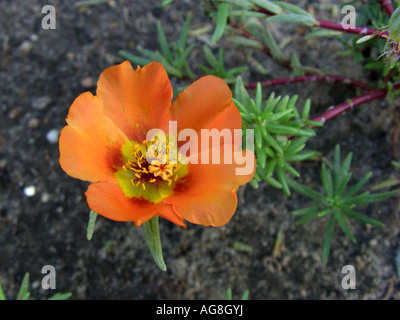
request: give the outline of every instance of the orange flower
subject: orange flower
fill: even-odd
[[[231,164],[209,164],[184,161],[200,155],[207,159],[217,146],[213,143],[208,150],[199,150],[202,141],[177,141],[177,149],[186,143],[192,147],[187,154],[178,154],[175,162],[169,158],[168,147],[174,145],[164,142],[164,149],[158,137],[146,142],[146,135],[149,130],[156,129],[169,133],[169,121],[176,121],[178,132],[188,127],[200,135],[202,129],[229,129],[233,136],[234,129],[241,129],[241,116],[233,102],[230,89],[221,79],[213,76],[206,76],[195,82],[178,95],[177,99],[171,104],[173,93],[167,74],[161,64],[153,62],[142,68],[133,69],[130,63],[126,61],[121,64],[108,68],[100,75],[96,95],[86,92],[80,95],[71,106],[66,120],[68,124],[62,130],[59,143],[60,153],[60,164],[63,170],[72,177],[91,182],[86,193],[88,205],[95,212],[115,221],[133,221],[138,226],[155,216],[161,216],[178,225],[185,227],[184,219],[192,223],[208,226],[221,226],[227,223],[234,214],[237,204],[236,190],[242,185],[250,181],[254,173],[243,175],[237,175],[235,170],[239,167],[233,160]],[[239,152],[237,144],[224,141],[224,145],[218,151],[222,155],[225,149],[232,153],[232,157]],[[146,155],[152,148],[156,150],[150,162]],[[170,134],[166,139],[171,142],[175,137]]]

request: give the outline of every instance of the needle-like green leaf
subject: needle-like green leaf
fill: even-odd
[[[333,197],[333,187],[332,176],[330,171],[326,169],[326,167],[325,163],[322,163],[321,168],[321,178],[324,189],[328,197],[331,198]]]
[[[1,282],[0,285],[0,301],[3,300],[7,300],[5,294],[1,285]]]
[[[241,298],[241,300],[248,300],[249,296],[249,291],[250,290],[246,289],[243,294]]]
[[[372,176],[372,172],[369,172],[359,181],[352,187],[347,191],[342,199],[344,200],[349,198],[351,197],[359,191],[371,177]]]
[[[317,201],[323,201],[325,198],[322,194],[312,189],[289,178],[288,181],[289,186],[294,189],[301,194]]]
[[[170,50],[166,39],[165,34],[160,21],[157,21],[157,29],[158,37],[162,52],[167,61],[172,62],[172,54]]]
[[[25,274],[23,279],[17,296],[17,300],[23,300],[26,295],[28,294],[29,286],[29,272],[25,273]]]
[[[151,59],[149,59],[137,56],[130,53],[126,51],[122,50],[120,50],[119,53],[122,57],[128,60],[135,65],[136,64],[142,66],[149,64],[151,61]]]
[[[265,168],[266,164],[266,156],[265,149],[262,147],[261,147],[256,150],[257,156],[257,161],[261,168]]]
[[[48,300],[65,300],[69,299],[72,295],[72,293],[56,293],[56,294],[49,298]]]
[[[204,47],[203,45],[203,51],[207,61],[213,69],[218,69],[219,67],[219,63],[212,53],[209,47],[205,45]]]
[[[356,240],[348,225],[348,223],[344,215],[339,209],[335,208],[333,209],[335,218],[337,221],[339,225],[342,230],[346,235],[346,236],[350,238],[350,240],[354,243],[356,243]]]
[[[162,5],[162,8],[166,7],[166,6],[176,0],[162,0],[161,7]]]
[[[256,93],[255,102],[256,110],[257,114],[261,113],[262,105],[262,91],[260,82],[257,83]]]
[[[97,217],[97,213],[92,210],[90,210],[89,223],[88,222],[87,235],[87,240],[91,240],[92,239],[94,230],[95,224]]]
[[[282,189],[287,196],[290,196],[291,194],[287,180],[288,180],[288,178],[285,173],[282,167],[278,165],[276,167],[276,172],[278,180],[282,187]]]
[[[183,51],[185,47],[188,35],[192,17],[192,13],[190,11],[187,15],[180,34],[176,47],[176,50],[179,52],[183,52]]]
[[[303,121],[306,121],[309,117],[311,105],[311,103],[310,99],[307,99],[303,109],[302,116]]]
[[[225,30],[227,22],[229,6],[229,4],[225,2],[221,2],[223,3],[220,3],[217,10],[216,23],[216,27],[211,39],[211,42],[214,44],[221,38]]]
[[[323,262],[326,264],[328,260],[329,255],[332,241],[334,230],[335,224],[335,220],[334,215],[331,215],[328,221],[327,229],[324,240],[323,249]]]
[[[232,300],[232,291],[229,287],[226,292],[226,300]]]
[[[313,211],[312,211],[303,215],[300,219],[296,220],[295,224],[298,225],[300,225],[308,222],[318,217],[319,211],[317,210]]]
[[[381,222],[377,220],[371,218],[354,210],[350,208],[343,208],[344,213],[348,216],[350,217],[366,224],[382,227],[385,225]]]
[[[166,267],[163,256],[162,251],[159,228],[159,217],[155,216],[143,224],[146,242],[154,260],[157,265],[162,271],[166,271]]]

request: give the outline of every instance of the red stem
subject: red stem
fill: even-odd
[[[344,28],[341,23],[339,23],[323,20],[316,19],[317,23],[314,27],[318,27],[328,29],[335,30],[348,33],[364,35],[369,35],[376,34],[376,37],[385,38],[389,37],[387,32],[383,32],[378,30],[365,27],[353,26],[355,27],[351,28],[346,29]],[[275,15],[273,12],[266,10],[262,8],[257,8],[258,11],[261,12],[265,13],[267,15]],[[385,3],[389,0],[382,0],[383,2],[384,3]]]
[[[381,98],[385,97],[387,93],[387,89],[380,89],[378,90],[372,91],[348,100],[340,104],[335,106],[331,106],[328,110],[310,120],[315,121],[321,122],[323,125],[329,120],[340,115],[341,114],[362,104]],[[296,136],[287,136],[288,139],[292,139]],[[315,126],[309,126],[312,128]]]
[[[387,32],[382,32],[378,30],[365,27],[354,26],[350,28],[346,29],[343,27],[341,23],[339,23],[328,21],[316,19],[317,23],[316,27],[340,31],[348,33],[364,35],[369,35],[376,34],[376,37],[385,38],[387,38],[388,34]]]
[[[381,4],[385,9],[389,16],[393,15],[394,9],[392,5],[392,1],[390,0],[380,0]]]
[[[366,90],[371,91],[376,90],[367,84],[353,79],[340,76],[332,75],[310,75],[308,76],[301,76],[282,78],[268,80],[260,82],[261,86],[263,87],[279,85],[292,83],[307,82],[321,81],[332,82],[336,82],[344,84],[353,85],[351,86],[359,87]],[[244,86],[248,89],[253,89],[257,87],[257,82],[253,83],[249,83]]]
[[[326,111],[319,115],[311,119],[311,120],[320,122],[324,123],[329,120],[339,115],[360,105],[365,103],[385,97],[387,93],[387,89],[386,88],[380,89],[372,91],[356,97],[348,100],[338,105],[333,106]],[[396,84],[393,88],[394,90],[400,88],[400,84]]]

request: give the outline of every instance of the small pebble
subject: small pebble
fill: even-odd
[[[40,96],[42,97],[34,98],[32,101],[32,106],[34,109],[41,110],[45,109],[51,102],[53,100],[48,96]]]
[[[66,54],[66,58],[69,60],[73,60],[75,58],[75,54],[73,52],[69,52]]]
[[[17,118],[20,112],[19,111],[17,108],[14,108],[9,111],[8,115],[10,119],[14,119]]]
[[[377,239],[371,239],[369,242],[371,247],[375,247],[379,244],[378,243]]]
[[[31,129],[35,129],[39,126],[40,122],[37,118],[33,118],[29,120],[28,124],[28,128]]]
[[[41,284],[39,280],[35,280],[37,281],[32,282],[31,286],[33,290],[34,289],[38,289],[40,285]]]
[[[80,83],[82,87],[87,88],[85,89],[93,88],[95,85],[95,80],[91,77],[86,77],[82,79]]]
[[[29,186],[26,186],[23,191],[24,191],[25,196],[30,197],[34,196],[36,194],[36,190],[35,186],[31,186],[33,185]]]
[[[19,50],[23,53],[26,54],[30,53],[33,47],[33,43],[30,41],[25,41],[19,46]]]
[[[30,36],[30,40],[33,42],[39,41],[37,40],[39,39],[37,34],[31,34]]]
[[[1,159],[0,162],[0,169],[4,169],[5,168],[7,164],[7,160],[5,159]]]
[[[42,203],[46,203],[49,202],[49,201],[51,197],[52,196],[48,193],[46,192],[42,194],[41,197],[41,201]]]
[[[57,142],[59,137],[60,131],[56,129],[51,129],[46,135],[46,139],[47,139],[49,143],[53,144]]]

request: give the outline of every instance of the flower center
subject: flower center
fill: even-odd
[[[142,189],[146,191],[146,184],[158,184],[162,183],[166,184],[170,187],[173,181],[177,181],[179,176],[177,172],[180,168],[180,166],[175,159],[170,159],[170,144],[159,141],[156,136],[152,141],[143,141],[142,144],[137,143],[132,146],[132,151],[130,159],[122,166],[125,171],[133,173],[133,176],[130,181],[133,187],[137,187],[141,185]]]
[[[185,183],[185,180],[180,179],[188,174],[188,166],[182,163],[182,157],[176,150],[173,144],[169,142],[169,136],[164,139],[155,138],[151,141],[144,141],[141,143],[132,140],[127,142],[122,146],[121,151],[123,162],[123,166],[116,168],[115,177],[125,196],[129,198],[136,198],[146,200],[153,203],[158,203],[174,193],[174,189],[177,183]]]

